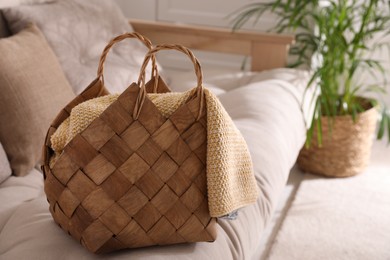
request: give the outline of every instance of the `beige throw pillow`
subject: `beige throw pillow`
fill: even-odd
[[[3,145],[8,157],[14,175],[21,176],[25,175],[39,162],[46,132],[51,122],[57,114],[74,96],[70,86],[63,73],[55,55],[49,46],[39,29],[33,25],[29,25],[26,29],[15,35],[8,38],[0,39],[0,122],[0,141]]]
[[[101,53],[110,40],[114,37],[125,32],[132,32],[133,30],[114,0],[63,0],[47,4],[17,6],[3,10],[3,14],[9,26],[10,31],[16,33],[25,27],[26,23],[33,22],[42,32],[58,58],[63,70],[73,89],[78,94],[83,91],[96,76],[97,68]],[[131,39],[117,45],[110,52],[105,63],[105,86],[112,93],[121,93],[133,82],[138,80],[139,73],[147,48],[139,40]],[[151,71],[149,65],[146,73],[149,77]]]

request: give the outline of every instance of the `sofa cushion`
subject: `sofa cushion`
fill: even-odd
[[[81,0],[68,0],[46,4],[12,7],[3,11],[6,19],[12,32],[18,32],[29,22],[35,23],[41,30],[54,50],[65,73],[76,93],[80,93],[95,77],[101,52],[110,39],[125,32],[133,31],[128,22],[114,1],[100,0],[89,1]],[[112,92],[122,92],[132,82],[137,80],[142,62],[147,49],[143,44],[134,39],[119,44],[111,51],[105,64],[105,77],[106,87]],[[147,71],[148,76],[151,71]]]
[[[306,130],[302,116],[302,105],[296,97],[302,97],[306,84],[295,86],[289,83],[290,79],[296,76],[280,70],[278,79],[273,79],[256,82],[258,78],[266,78],[264,74],[250,75],[239,73],[228,73],[213,80],[215,87],[219,86],[224,92],[219,95],[220,100],[248,143],[252,158],[257,182],[261,195],[255,204],[239,210],[238,219],[231,221],[220,219],[218,223],[218,235],[215,243],[195,243],[178,245],[151,247],[133,250],[125,250],[101,256],[105,259],[146,259],[150,260],[187,259],[201,260],[206,259],[261,259],[257,254],[266,223],[270,222],[272,214],[282,190],[285,186],[289,171],[295,161],[300,149],[304,143]],[[50,214],[45,195],[20,205],[12,214],[12,218],[0,219],[0,227],[4,226],[0,236],[0,247],[1,257],[5,259],[54,259],[59,256],[64,255],[66,259],[96,259],[100,257],[86,251],[78,242],[67,235],[56,225]],[[0,185],[0,206],[3,202],[1,190],[4,185]],[[237,83],[237,88],[227,88]],[[194,79],[192,70],[189,78]],[[310,103],[310,99],[305,99],[305,103]],[[229,82],[230,86],[221,83]],[[179,76],[179,71],[175,78]]]
[[[7,158],[6,154],[1,143],[0,144],[0,183],[1,183],[11,175],[11,170],[10,165]]]
[[[27,174],[40,159],[45,135],[49,125],[56,115],[74,96],[70,86],[66,79],[56,58],[43,36],[37,27],[31,25],[16,35],[0,40],[0,52],[2,56],[0,60],[0,140],[7,154],[14,174],[20,176]]]

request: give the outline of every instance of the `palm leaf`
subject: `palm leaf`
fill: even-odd
[[[315,106],[312,123],[307,132],[307,145],[314,135],[313,129],[321,130],[320,116],[328,116],[331,125],[335,116],[340,115],[350,115],[355,120],[363,110],[358,97],[359,95],[372,92],[387,94],[385,87],[388,81],[388,74],[384,68],[382,60],[371,58],[368,54],[386,47],[390,49],[390,44],[385,38],[390,32],[390,1],[384,0],[369,0],[365,1],[351,0],[328,0],[329,5],[325,7],[320,5],[321,0],[270,0],[266,3],[254,3],[240,9],[234,20],[234,29],[240,28],[246,23],[260,24],[261,18],[266,13],[271,13],[277,16],[277,21],[272,30],[277,32],[296,31],[296,42],[290,49],[289,54],[294,58],[294,62],[289,64],[289,67],[305,66],[312,69],[312,75],[304,92],[304,98],[310,98],[310,104]],[[378,136],[383,137],[390,128],[390,118],[388,114],[382,116]],[[367,84],[362,81],[362,71],[378,80],[373,84]],[[308,88],[313,85],[316,93],[307,97]],[[313,66],[313,54],[318,57],[316,67]],[[322,138],[321,134],[317,131],[318,138]],[[371,43],[375,38],[376,42]],[[390,132],[388,136],[390,141]]]

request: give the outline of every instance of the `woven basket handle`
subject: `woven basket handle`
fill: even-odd
[[[200,118],[204,103],[203,91],[204,91],[202,82],[203,78],[201,66],[199,62],[193,53],[187,48],[181,45],[171,44],[161,44],[150,50],[146,55],[140,71],[138,82],[139,87],[140,85],[140,90],[133,113],[133,118],[137,119],[140,113],[146,96],[145,77],[145,71],[150,59],[152,59],[152,63],[155,55],[158,51],[165,50],[176,50],[181,52],[187,55],[193,63],[195,72],[197,79],[197,87],[193,89],[192,95],[196,95],[196,96],[200,97],[200,102],[199,111],[197,119],[198,121]]]
[[[150,40],[144,36],[136,32],[132,32],[134,33],[125,33],[114,38],[110,40],[110,41],[104,49],[101,55],[97,72],[97,77],[100,78],[104,86],[104,64],[108,54],[110,50],[113,46],[114,45],[126,39],[133,38],[135,38],[139,40],[150,50],[154,47],[153,46]],[[158,75],[158,71],[157,69],[155,55],[151,55],[152,63],[152,77],[157,77]],[[155,91],[157,88],[157,80],[156,82]]]

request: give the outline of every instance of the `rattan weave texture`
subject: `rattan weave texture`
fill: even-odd
[[[377,111],[375,107],[360,114],[354,123],[351,116],[341,116],[335,117],[333,125],[331,129],[331,135],[328,134],[330,127],[328,118],[322,117],[323,142],[322,147],[318,146],[316,130],[314,131],[313,142],[311,148],[302,148],[298,158],[298,165],[303,171],[330,177],[346,177],[355,175],[362,172],[369,162],[374,133],[377,120]]]

